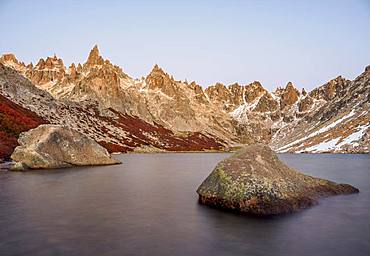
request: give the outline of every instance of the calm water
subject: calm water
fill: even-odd
[[[182,154],[143,154],[115,156],[124,162],[115,166],[21,173],[0,172],[0,255],[64,255],[92,256],[97,255],[321,255],[370,255],[370,155],[279,155],[288,164],[306,173],[340,182],[350,183],[361,190],[360,194],[327,198],[321,201],[319,205],[294,215],[260,219],[224,212],[198,204],[195,191],[204,178],[208,175],[218,161],[229,155],[219,153],[187,153]]]

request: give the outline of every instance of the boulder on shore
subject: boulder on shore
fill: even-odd
[[[39,169],[46,169],[63,168],[76,166],[97,165],[102,165],[119,164],[120,162],[112,158],[106,149],[90,138],[70,128],[58,125],[54,125],[44,124],[46,125],[41,125],[36,128],[20,134],[18,141],[20,146],[16,147],[11,157],[16,163],[11,169],[14,170]]]
[[[236,211],[248,214],[261,216],[291,213],[316,204],[319,197],[331,196],[332,195],[358,193],[359,189],[347,184],[339,184],[326,180],[305,175],[295,170],[290,168],[278,159],[277,155],[267,146],[262,144],[258,144],[245,147],[230,157],[220,162],[213,171],[203,182],[197,190],[200,203],[223,209]]]

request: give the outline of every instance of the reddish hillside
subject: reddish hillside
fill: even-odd
[[[202,133],[197,132],[193,133],[180,134],[176,135],[171,130],[167,129],[160,125],[156,124],[150,124],[137,117],[126,115],[112,109],[109,109],[117,116],[114,118],[100,116],[97,110],[92,107],[89,110],[95,110],[95,117],[101,120],[101,123],[108,123],[115,127],[124,131],[127,133],[126,138],[120,141],[121,145],[110,143],[106,141],[98,140],[98,143],[105,147],[110,152],[123,152],[132,151],[136,148],[144,146],[148,146],[167,151],[193,151],[216,150],[222,150],[224,141]],[[107,127],[101,127],[99,128],[109,134]]]
[[[17,139],[20,133],[36,127],[41,124],[47,122],[41,118],[31,111],[24,108],[14,103],[1,95],[0,96],[0,160],[9,158],[14,149],[17,145]]]

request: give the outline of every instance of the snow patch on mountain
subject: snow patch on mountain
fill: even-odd
[[[358,141],[362,139],[365,134],[365,133],[370,126],[370,124],[366,125],[363,125],[358,127],[356,132],[353,133],[345,138],[337,145],[335,145],[339,148],[340,148],[345,145],[350,144],[354,145],[352,146],[356,146],[358,145]]]
[[[355,110],[354,108],[351,112],[342,117],[330,124],[324,127],[323,127],[316,131],[302,138],[292,142],[282,147],[277,149],[277,151],[282,153],[286,152],[292,147],[311,138],[320,134],[328,131],[344,121],[347,120],[354,115],[355,115]],[[307,151],[309,151],[309,148],[307,148]]]

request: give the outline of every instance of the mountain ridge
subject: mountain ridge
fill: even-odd
[[[18,61],[13,54],[5,54],[0,59],[0,63],[16,70],[37,87],[51,94],[56,101],[71,101],[77,104],[94,104],[100,111],[111,109],[128,116],[136,117],[152,125],[158,124],[175,133],[204,133],[223,142],[225,147],[236,147],[241,145],[261,142],[268,143],[276,150],[284,152],[305,152],[303,144],[299,147],[285,147],[295,141],[303,139],[295,131],[307,129],[314,130],[322,124],[329,124],[335,121],[324,109],[329,108],[341,107],[339,114],[351,112],[350,107],[359,108],[350,118],[360,118],[362,122],[353,122],[351,130],[354,134],[363,128],[364,134],[359,140],[359,148],[347,147],[333,148],[332,152],[368,152],[369,148],[367,139],[369,115],[368,105],[362,103],[369,95],[369,81],[368,68],[354,82],[339,76],[310,91],[298,90],[291,81],[283,88],[279,87],[270,92],[264,88],[260,82],[255,81],[247,85],[234,84],[228,85],[217,83],[204,89],[195,82],[176,80],[156,64],[147,76],[140,79],[135,79],[124,73],[122,69],[101,56],[97,45],[95,45],[84,64],[72,64],[67,68],[56,55],[40,60],[35,66]],[[363,93],[363,97],[356,98],[350,97],[349,93]],[[321,139],[315,138],[318,144],[325,142],[326,137]],[[307,142],[306,148],[313,148],[314,142]],[[345,138],[338,138],[337,143],[343,143]],[[342,131],[342,135],[347,137],[352,135]],[[362,91],[352,87],[362,87]],[[318,113],[327,113],[325,117]],[[359,115],[360,110],[366,114]],[[317,137],[315,133],[310,138]],[[355,106],[352,101],[359,104]],[[313,152],[318,153],[316,148]],[[301,134],[308,134],[302,131]]]

